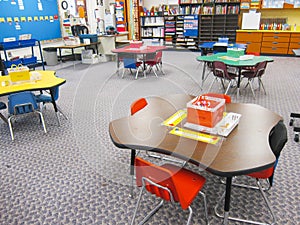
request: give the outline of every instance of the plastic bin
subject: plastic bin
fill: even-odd
[[[79,35],[80,41],[80,43],[84,43],[84,39],[89,39],[90,41],[90,43],[94,43],[98,42],[98,35],[96,34],[81,34]]]
[[[51,66],[57,65],[58,64],[57,49],[58,48],[52,47],[46,47],[48,48],[43,48],[44,60],[45,58],[46,65]]]

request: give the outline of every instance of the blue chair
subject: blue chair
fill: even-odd
[[[35,96],[36,100],[36,101],[38,104],[42,103],[43,105],[44,106],[40,107],[42,113],[43,108],[44,108],[46,103],[52,103],[52,99],[50,94],[40,94]],[[59,86],[55,86],[57,87],[52,88],[53,98],[54,96],[54,101],[57,101],[59,97]],[[57,120],[58,120],[58,124],[60,125],[60,121],[58,113],[62,114],[65,119],[68,120],[68,117],[62,112],[61,108],[57,105],[56,104],[58,111],[56,114]]]
[[[139,72],[141,68],[142,62],[138,61],[137,60],[136,55],[130,54],[123,56],[123,70],[122,79],[123,77],[126,69],[129,69],[132,74],[132,69],[135,69],[136,71],[135,79],[137,79],[138,75]],[[145,77],[145,72],[144,75]]]
[[[0,102],[0,110],[3,110],[7,108],[6,104],[2,102]],[[7,123],[7,119],[5,117],[1,112],[0,114],[0,118],[6,123]]]
[[[45,125],[44,120],[42,113],[38,110],[38,106],[35,100],[34,94],[30,93],[32,92],[22,92],[14,94],[9,95],[8,100],[8,109],[10,116],[9,114],[8,122],[11,136],[12,140],[14,140],[14,136],[12,126],[11,119],[19,115],[22,115],[31,113],[35,113],[39,114],[43,127],[45,133],[47,133],[47,132]]]

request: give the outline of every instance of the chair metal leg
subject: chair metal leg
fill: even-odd
[[[258,76],[259,84],[259,88],[260,86],[261,85],[264,91],[264,92],[266,96],[266,91],[263,83],[260,76],[259,78]]]
[[[233,217],[229,217],[228,215],[228,220],[230,220],[242,222],[251,224],[262,225],[274,225],[276,221],[274,213],[268,200],[260,183],[259,179],[256,179],[256,183],[264,200],[272,218],[272,222],[271,223],[267,223],[258,221],[253,221],[240,218]],[[225,191],[217,203],[214,209],[216,216],[221,217],[219,218],[224,218],[224,214],[221,214],[218,210],[219,207],[221,202],[225,197]]]
[[[212,89],[213,85],[217,79],[216,77],[215,77],[212,82],[208,90],[209,93],[211,89]]]
[[[8,122],[4,115],[0,113],[0,117],[7,125],[8,123]]]
[[[233,80],[231,80],[228,85],[224,94],[226,95],[228,92],[230,87],[231,87]]]
[[[252,79],[249,79],[248,81],[252,94],[254,99],[255,99],[255,95],[252,83]]]
[[[188,210],[189,208],[189,215],[187,223],[187,225],[189,225],[192,217],[193,211],[191,207],[189,205]]]
[[[59,106],[57,104],[57,108],[60,114],[67,120],[68,120],[68,118],[63,112]]]
[[[12,141],[14,141],[14,137],[13,130],[11,122],[12,117],[11,115],[8,119],[9,128]]]
[[[164,200],[161,200],[159,204],[153,209],[149,212],[149,214],[138,224],[141,225],[148,221],[159,209],[163,206]]]
[[[135,224],[134,223],[135,218],[136,216],[137,210],[138,210],[141,198],[142,195],[144,190],[144,187],[142,187],[138,198],[138,202],[137,202],[133,217],[131,223],[131,225]]]
[[[186,163],[186,161],[179,160],[166,157],[162,157],[164,156],[149,153],[149,151],[146,151],[147,156],[152,157],[158,159],[169,161],[182,164],[184,166]]]
[[[206,224],[209,225],[208,215],[207,202],[206,196],[202,191],[198,192],[202,195],[204,202],[204,206],[205,214]]]
[[[47,132],[44,120],[43,115],[41,112],[37,111],[34,112],[37,112],[39,115],[43,126],[44,132],[44,133],[48,133]]]

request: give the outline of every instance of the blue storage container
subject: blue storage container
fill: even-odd
[[[94,43],[98,42],[98,35],[96,34],[81,34],[79,35],[80,41],[80,43],[84,43],[84,39],[90,39],[90,43]]]
[[[9,61],[4,61],[5,67],[8,68],[9,68],[13,65],[17,65],[18,66],[20,64],[22,64],[22,59],[15,59],[17,60]]]
[[[29,64],[35,64],[37,61],[37,57],[33,56],[34,57],[27,58],[23,58],[22,60],[22,64],[26,65]]]

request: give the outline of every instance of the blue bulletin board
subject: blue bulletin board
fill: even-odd
[[[185,16],[184,19],[184,36],[196,36],[197,38],[198,34],[198,15],[192,15],[188,16]]]
[[[48,40],[57,38],[61,38],[60,19],[59,21],[58,5],[57,0],[0,0],[0,42],[2,42],[4,38],[15,37],[18,41],[20,35],[27,34],[31,34],[32,39],[44,40]]]

